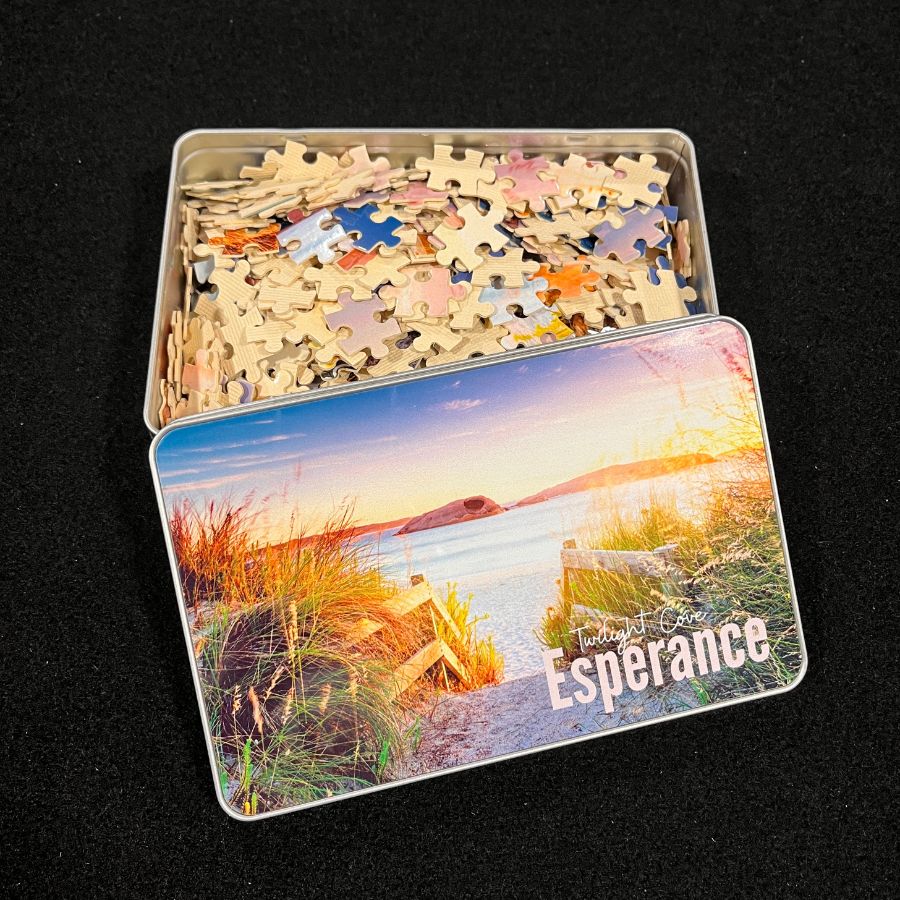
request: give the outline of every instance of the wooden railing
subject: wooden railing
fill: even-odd
[[[650,551],[622,551],[603,549],[578,549],[574,540],[569,539],[564,541],[561,553],[563,597],[569,597],[575,580],[593,572],[607,572],[627,576],[659,579],[663,582],[678,584],[684,579],[684,573],[676,562],[678,544],[667,544]]]
[[[418,574],[411,577],[411,587],[385,603],[386,610],[400,618],[427,604],[431,619],[434,638],[394,670],[394,695],[398,696],[408,689],[434,665],[441,663],[445,681],[449,688],[448,669],[464,684],[469,683],[469,673],[452,649],[438,634],[438,616],[462,645],[466,642],[464,636],[450,615],[445,605],[435,594],[433,589],[423,576]],[[357,644],[379,631],[385,625],[362,617],[349,635],[350,645]]]

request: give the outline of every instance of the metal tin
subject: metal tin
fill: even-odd
[[[692,283],[710,315],[718,311],[693,142],[684,133],[673,129],[548,130],[540,129],[500,130],[392,129],[373,130],[333,129],[226,129],[189,131],[180,137],[173,148],[143,418],[151,432],[158,432],[158,382],[165,377],[167,328],[172,311],[181,307],[184,287],[180,254],[179,185],[186,182],[233,178],[243,165],[257,163],[266,150],[281,147],[286,139],[305,142],[312,151],[339,152],[364,142],[372,153],[388,154],[399,164],[411,164],[418,156],[430,153],[434,143],[448,143],[460,148],[475,148],[494,155],[516,147],[530,153],[578,153],[588,155],[646,152],[656,156],[659,166],[672,174],[668,187],[669,197],[691,223]],[[253,410],[280,402],[279,398],[251,403]],[[207,418],[212,413],[204,413],[190,419]]]
[[[807,668],[807,658],[797,604],[762,405],[759,396],[757,374],[749,336],[743,326],[731,319],[704,315],[671,322],[659,323],[628,331],[588,336],[579,340],[521,349],[500,355],[458,362],[441,368],[414,371],[384,378],[338,386],[326,392],[312,392],[279,399],[275,406],[298,406],[348,395],[377,391],[402,382],[420,381],[454,373],[524,361],[551,354],[561,354],[596,345],[628,340],[639,336],[683,331],[712,322],[726,322],[737,328],[746,342],[749,370],[752,376],[756,409],[786,570],[787,585],[799,644],[800,662],[792,681],[786,685],[712,703],[714,708],[731,705],[790,690],[802,680]],[[216,760],[186,608],[178,565],[168,524],[162,483],[157,463],[157,448],[173,431],[207,424],[212,420],[235,420],[264,411],[260,403],[213,412],[176,421],[157,434],[150,447],[149,454],[184,632],[219,802],[228,814],[242,821],[248,820],[236,812],[226,801],[217,775]],[[606,731],[595,732],[420,774],[291,807],[260,813],[259,818],[317,805],[352,796],[506,759],[604,735]],[[611,730],[620,731],[704,711],[701,706],[616,726]]]

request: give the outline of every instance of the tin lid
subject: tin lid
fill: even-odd
[[[231,815],[268,815],[552,744],[787,689],[800,680],[805,659],[749,343],[742,328],[729,319],[702,317],[631,335],[598,338],[412,374],[389,383],[348,385],[262,409],[249,408],[167,428],[154,439],[151,460],[219,798]]]

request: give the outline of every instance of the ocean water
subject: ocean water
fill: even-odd
[[[477,624],[479,635],[492,634],[497,648],[504,656],[507,681],[542,671],[541,647],[534,633],[547,607],[556,601],[561,573],[560,554],[564,539],[576,538],[589,519],[596,521],[607,510],[618,508],[625,517],[637,513],[650,497],[674,499],[683,514],[698,515],[706,504],[712,482],[723,477],[723,464],[716,463],[667,476],[567,495],[534,505],[512,509],[500,515],[404,535],[392,531],[364,536],[358,540],[378,554],[383,573],[405,582],[412,573],[422,574],[437,589],[455,582],[462,597],[472,593],[472,612],[487,619]]]

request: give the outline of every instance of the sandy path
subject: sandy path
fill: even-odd
[[[589,705],[575,703],[568,709],[555,711],[551,708],[545,676],[541,674],[518,679],[468,693],[442,695],[436,705],[420,710],[422,737],[418,749],[405,764],[403,775],[415,775],[561,741],[621,726],[699,705],[696,696],[686,682],[666,689],[665,694],[651,689],[637,694],[626,689],[617,700],[614,712],[607,715],[600,699]]]

